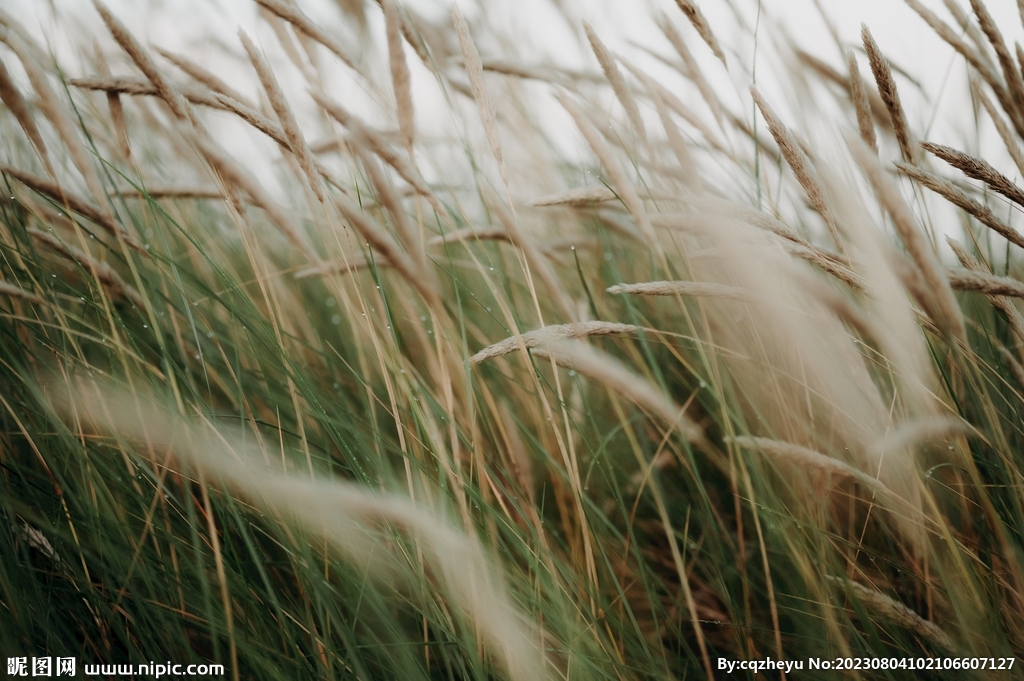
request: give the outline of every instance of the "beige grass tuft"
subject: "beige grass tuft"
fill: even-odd
[[[477,364],[486,360],[512,353],[521,348],[531,349],[561,340],[610,335],[631,334],[642,332],[643,328],[634,325],[597,321],[588,321],[569,324],[553,325],[511,337],[487,347],[473,355],[469,360],[470,364]]]
[[[985,295],[1007,296],[1024,299],[1024,283],[1016,279],[971,270],[964,268],[948,268],[946,272],[951,286],[958,290],[984,293]]]
[[[959,170],[969,177],[984,182],[993,190],[1001,194],[1020,206],[1024,206],[1024,191],[1009,179],[984,160],[967,154],[947,146],[923,141],[920,145],[925,149]]]

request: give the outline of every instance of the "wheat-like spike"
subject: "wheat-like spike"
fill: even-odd
[[[251,101],[214,74],[186,57],[157,47],[155,51],[195,80],[213,91],[227,96],[251,108],[257,108]]]
[[[497,162],[503,183],[508,187],[508,181],[494,111],[487,93],[484,79],[482,63],[475,44],[470,36],[468,27],[456,3],[452,2],[452,16],[470,85],[491,150]]]
[[[49,159],[45,143],[40,132],[24,99],[14,83],[4,63],[0,59],[0,99],[10,110],[37,151],[44,166],[50,176],[54,177],[54,171]]]
[[[1010,299],[1001,295],[987,295],[992,305],[1006,316],[1011,329],[1018,340],[1018,350],[1024,353],[1024,317]],[[947,235],[946,240],[961,264],[965,269],[977,272],[987,273],[981,263],[960,243]]]
[[[611,294],[649,295],[656,296],[685,296],[714,298],[748,302],[754,302],[755,298],[751,292],[743,288],[708,282],[682,281],[654,281],[640,283],[620,284],[609,287],[605,290]]]
[[[693,0],[676,0],[676,3],[704,41],[711,49],[715,56],[727,67],[726,57],[705,16]]]
[[[615,159],[603,138],[576,103],[563,92],[558,90],[556,97],[569,114],[608,174],[614,188],[634,218],[641,233],[651,244],[655,244],[655,236],[648,217],[636,189],[628,179],[621,167]]]
[[[1009,128],[1006,123],[980,85],[973,77],[970,84],[973,94],[982,104],[996,128],[998,133],[1014,163],[1020,172],[1024,175],[1024,154],[1014,134]]]
[[[895,134],[905,161],[915,164],[915,156],[907,123],[896,85],[888,62],[882,54],[870,31],[866,25],[862,25],[862,40],[869,59],[869,63],[880,95],[888,110],[891,118]]]
[[[995,52],[998,61],[1003,72],[1004,80],[1015,109],[1010,111],[1011,117],[1015,113],[1017,118],[1024,117],[1024,83],[1021,79],[1021,75],[994,20],[981,0],[970,0],[971,5],[978,20],[979,25]]]
[[[872,118],[868,93],[860,74],[855,53],[851,48],[847,54],[849,73],[849,87],[854,104],[861,137],[867,145],[877,153],[878,149],[876,135]]]
[[[641,137],[646,139],[646,130],[635,98],[629,86],[618,67],[615,58],[601,40],[589,23],[583,22],[584,29],[593,51],[600,65],[618,100],[625,110],[631,123]]]
[[[91,272],[97,281],[123,294],[137,307],[141,310],[145,310],[146,306],[143,298],[135,288],[125,282],[121,276],[107,263],[100,260],[79,248],[62,241],[52,234],[29,226],[26,231],[29,235],[56,251],[79,263],[85,269]]]
[[[472,227],[464,228],[433,237],[427,241],[427,245],[433,247],[449,244],[458,243],[469,240],[485,240],[504,241],[512,243],[511,235],[503,228],[489,228],[479,229]]]
[[[896,166],[903,173],[912,178],[925,187],[945,198],[968,213],[1015,245],[1024,248],[1024,235],[1001,220],[986,206],[973,198],[953,183],[937,175],[908,164],[897,162]]]
[[[71,192],[54,182],[8,166],[0,166],[0,172],[8,175],[16,179],[29,188],[48,197],[59,204],[99,225],[114,237],[123,240],[125,244],[142,255],[148,255],[145,249],[134,236],[127,232],[113,220],[110,214],[96,207],[83,198]]]
[[[641,326],[600,321],[588,321],[548,326],[511,337],[480,350],[469,359],[470,364],[477,364],[486,360],[512,353],[521,348],[531,349],[561,340],[572,339],[579,339],[588,337],[637,333],[643,331]]]
[[[752,86],[750,91],[768,126],[769,130],[776,141],[783,156],[792,169],[796,178],[807,195],[812,207],[822,216],[837,246],[842,248],[842,241],[837,224],[831,210],[827,205],[823,188],[811,168],[809,161],[792,134],[766,102],[756,88]]]
[[[723,107],[716,93],[704,77],[699,65],[668,15],[662,14],[659,17],[659,25],[668,40],[682,60],[686,71],[685,75],[696,85],[702,97],[711,109],[720,126],[724,115]]]
[[[312,154],[303,136],[289,104],[269,64],[243,31],[239,31],[239,38],[261,82],[288,141],[288,147],[296,159],[317,199],[322,203],[326,200]]]
[[[1012,278],[985,273],[962,268],[947,268],[946,272],[951,286],[958,290],[984,293],[988,295],[996,295],[1007,296],[1024,299],[1024,282]]]
[[[339,42],[318,26],[295,5],[281,0],[255,0],[258,4],[291,24],[314,40],[323,45],[332,52],[345,64],[357,72],[361,73],[354,60]]]
[[[982,159],[974,157],[950,147],[929,142],[923,142],[921,146],[952,166],[960,170],[969,177],[984,182],[993,190],[1001,194],[1020,206],[1024,206],[1024,191],[1015,184],[1008,178]]]
[[[959,341],[966,338],[963,318],[947,279],[943,274],[936,256],[911,212],[896,189],[885,176],[878,160],[858,138],[850,138],[848,145],[857,163],[861,168],[882,204],[891,217],[895,228],[921,275],[932,305],[928,308],[937,324]]]
[[[25,290],[17,286],[4,281],[0,279],[0,295],[4,295],[11,298],[17,298],[27,300],[34,303],[41,304],[45,302],[42,298],[35,294]]]
[[[101,0],[93,0],[94,5],[107,28],[115,40],[156,88],[158,94],[166,103],[176,118],[183,120],[195,121],[184,98],[175,90],[164,76],[148,52],[135,38],[127,28],[109,9]]]
[[[868,609],[871,614],[890,621],[906,628],[912,630],[949,651],[955,650],[952,639],[939,627],[931,621],[925,619],[908,607],[876,590],[852,581],[832,576],[826,574],[825,579],[830,582],[848,589]]]
[[[414,115],[414,108],[411,89],[411,76],[405,56],[401,32],[402,19],[395,0],[380,0],[385,19],[386,36],[389,55],[389,61],[396,104],[398,122],[404,145],[411,157],[413,151],[415,134]]]
[[[914,419],[901,424],[873,446],[880,460],[926,443],[957,435],[967,435],[974,432],[966,421],[949,418],[933,416]]]
[[[812,469],[838,477],[854,479],[872,491],[883,492],[887,497],[896,498],[896,495],[877,479],[844,462],[808,448],[791,443],[762,437],[736,436],[725,440],[743,448],[760,451],[774,460]]]
[[[237,163],[218,145],[205,135],[193,133],[183,130],[184,135],[192,141],[215,171],[228,186],[242,190],[253,204],[264,210],[291,243],[306,255],[309,260],[318,262],[319,258],[285,211],[271,199],[255,178]]]

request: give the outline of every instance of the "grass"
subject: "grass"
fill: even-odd
[[[713,678],[719,659],[954,658],[934,678],[991,674],[959,669],[961,658],[1007,659],[1024,648],[1024,330],[1017,216],[1024,195],[1000,157],[986,162],[947,140],[920,142],[898,90],[900,77],[866,28],[862,36],[876,86],[821,62],[780,74],[832,86],[845,165],[827,164],[762,94],[751,91],[770,138],[719,99],[692,51],[733,63],[695,2],[660,20],[667,44],[651,47],[672,71],[653,76],[615,53],[591,26],[579,27],[594,56],[591,73],[486,60],[477,29],[454,8],[450,25],[434,25],[393,0],[382,3],[387,32],[366,39],[387,48],[356,56],[289,2],[259,0],[310,92],[289,102],[271,58],[241,35],[260,90],[251,102],[198,64],[142,44],[99,2],[111,64],[83,55],[72,79],[13,18],[0,12],[0,128],[6,143],[0,154],[0,641],[8,656],[74,656],[84,663],[219,662],[233,679]],[[980,1],[965,34],[915,2],[910,3],[968,65],[980,125],[994,125],[1014,159],[1024,130],[1021,73]],[[416,129],[412,82],[429,72],[462,129],[440,142]],[[276,143],[280,191],[260,184],[265,170],[223,143],[225,126],[248,127]],[[585,187],[574,158],[559,156],[537,113],[554,100],[566,110],[587,158]],[[370,97],[357,108],[329,83],[339,71]],[[673,94],[688,80],[717,120],[708,120]],[[913,678],[905,667],[859,671],[864,678]],[[935,242],[946,233],[961,267],[951,267]],[[841,44],[836,62],[850,69],[864,57]],[[800,678],[836,678],[805,666]]]

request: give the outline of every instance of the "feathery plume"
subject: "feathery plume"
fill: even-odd
[[[994,191],[1001,194],[1020,206],[1024,206],[1024,191],[1004,175],[991,166],[987,161],[967,154],[950,147],[929,142],[922,142],[921,146],[971,178],[984,182]]]
[[[615,58],[600,39],[589,23],[583,22],[584,29],[593,51],[618,100],[625,110],[633,126],[642,138],[646,138],[646,131],[636,100],[616,63]]]
[[[704,41],[710,48],[714,54],[726,67],[728,66],[725,55],[706,18],[693,0],[676,0],[677,5],[693,26]]]
[[[838,586],[848,588],[852,595],[868,608],[871,614],[892,622],[914,631],[949,651],[955,650],[952,640],[943,630],[932,622],[923,618],[911,609],[878,591],[855,582],[827,575],[825,579]]]
[[[874,125],[872,119],[868,94],[860,75],[855,52],[851,49],[847,54],[849,73],[849,85],[852,99],[854,103],[858,125],[861,137],[867,145],[877,153],[878,148]]]
[[[883,56],[870,31],[866,25],[862,25],[862,40],[869,59],[869,63],[876,82],[879,93],[889,112],[898,142],[905,161],[915,164],[915,156],[907,123],[896,85],[888,62]]]

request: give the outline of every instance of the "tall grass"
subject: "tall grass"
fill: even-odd
[[[1008,657],[1024,649],[1024,335],[1017,213],[1024,205],[1012,170],[962,151],[971,140],[926,140],[900,101],[898,73],[865,27],[862,46],[840,45],[838,67],[804,58],[778,76],[831,83],[843,164],[831,164],[754,88],[759,121],[731,112],[693,55],[707,49],[727,68],[738,68],[694,1],[659,19],[667,41],[652,48],[675,73],[653,75],[614,52],[590,25],[579,27],[595,57],[588,72],[481,58],[478,30],[453,6],[451,23],[433,24],[396,1],[338,4],[355,30],[387,27],[359,56],[290,1],[257,0],[308,93],[289,102],[273,61],[243,33],[237,50],[253,66],[250,94],[192,61],[142,43],[98,0],[94,4],[110,35],[67,71],[12,16],[0,13],[1,180],[0,230],[0,641],[8,655],[57,655],[98,662],[219,661],[234,678],[569,679],[714,677],[717,659]],[[975,100],[1015,160],[1024,134],[1024,80],[983,3],[950,22],[907,0],[968,65]],[[422,66],[433,77],[463,136],[439,141],[418,131],[412,83]],[[586,156],[588,184],[555,149],[539,117],[555,101],[566,111]],[[230,125],[251,128],[276,143],[278,187],[220,132]],[[330,82],[340,71],[370,99],[353,107]],[[674,94],[685,80],[704,98],[710,120]],[[958,268],[937,245],[948,235]],[[873,671],[862,675],[896,678],[913,672]]]

